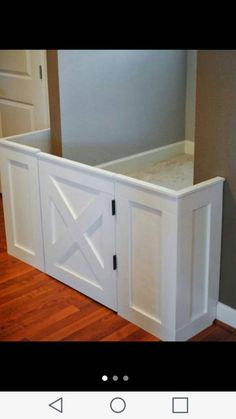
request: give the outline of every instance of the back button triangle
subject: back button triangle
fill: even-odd
[[[63,399],[62,397],[58,399],[49,404],[50,407],[61,413],[63,413]]]

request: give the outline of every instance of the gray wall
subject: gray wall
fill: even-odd
[[[195,141],[195,124],[196,102],[196,90],[197,68],[197,50],[187,50],[187,71],[186,94],[186,111],[185,136],[185,140],[191,141]]]
[[[197,183],[218,175],[227,178],[224,187],[222,252],[221,265],[220,296],[221,302],[236,309],[236,50],[211,50],[209,51],[199,51],[198,55],[197,78],[196,130],[195,145],[195,168],[194,181]]]
[[[175,142],[184,140],[185,132],[186,57],[186,50],[58,50],[58,62],[61,116],[62,148],[64,157],[93,165],[98,164]]]

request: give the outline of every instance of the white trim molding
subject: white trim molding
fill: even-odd
[[[173,143],[166,146],[160,147],[146,151],[126,157],[104,163],[96,166],[96,167],[101,168],[106,170],[110,170],[115,173],[123,173],[127,170],[133,170],[141,169],[146,166],[154,163],[174,157],[179,154],[184,153],[192,155],[194,154],[194,142],[190,141],[178,141],[180,142]]]
[[[184,150],[186,154],[194,155],[194,147],[195,143],[193,141],[189,141],[185,140],[185,148]]]
[[[236,310],[226,305],[219,302],[217,304],[217,320],[221,321],[226,324],[232,327],[236,328]]]

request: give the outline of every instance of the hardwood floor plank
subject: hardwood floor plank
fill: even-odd
[[[47,327],[54,324],[54,323],[64,319],[71,315],[73,313],[77,312],[78,310],[76,307],[72,306],[67,306],[62,309],[58,308],[57,312],[53,312],[43,320],[31,323],[30,325],[24,325],[22,321],[20,323],[20,329],[11,334],[7,336],[8,340],[12,341],[16,341],[20,339],[22,339],[22,335],[29,340],[33,340],[30,337],[38,332],[39,334],[47,325]]]
[[[99,341],[103,338],[108,334],[113,332],[128,323],[127,321],[116,314],[112,312],[107,312],[99,319],[94,319],[92,322],[84,324],[84,327],[80,327],[72,334],[62,340],[66,340],[77,341],[78,339],[83,341],[87,341],[91,340],[95,341]]]
[[[43,334],[35,335],[31,338],[33,340],[52,341],[71,340],[67,338],[72,335],[76,332],[76,333],[86,326],[91,325],[94,321],[102,319],[106,314],[107,309],[104,306],[96,310],[90,305],[88,312],[84,312],[79,318],[76,315],[76,321],[72,316],[68,318],[62,322],[58,325],[53,326],[54,330],[57,329],[56,331],[49,334],[49,328],[43,331]],[[94,340],[91,337],[90,340]],[[81,338],[77,340],[82,340]]]
[[[135,325],[131,323],[126,324],[126,325],[112,333],[105,336],[105,337],[99,340],[104,341],[120,341],[120,340],[125,338],[130,335],[138,329],[138,326]]]
[[[155,336],[149,334],[149,333],[142,329],[138,328],[138,329],[124,339],[124,341],[159,341],[161,340],[156,337],[153,337]]]

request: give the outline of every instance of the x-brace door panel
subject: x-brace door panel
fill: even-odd
[[[94,299],[117,311],[116,280],[116,273],[113,269],[113,257],[115,253],[115,231],[114,218],[111,211],[111,202],[114,197],[114,185],[112,180],[97,176],[88,168],[87,174],[84,165],[82,169],[70,165],[70,161],[63,165],[41,160],[39,164],[44,239],[46,272],[52,276]]]

